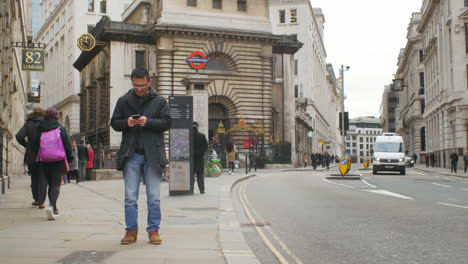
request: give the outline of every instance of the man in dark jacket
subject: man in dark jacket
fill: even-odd
[[[79,174],[76,182],[84,181],[85,180],[87,164],[88,163],[89,155],[88,149],[85,143],[85,139],[81,137],[80,142],[81,143],[77,146],[78,154],[78,160]]]
[[[457,171],[458,159],[458,155],[455,150],[451,153],[450,157],[451,161],[451,173],[453,173],[453,171],[456,175]]]
[[[208,144],[206,138],[204,134],[198,131],[199,126],[197,122],[193,122],[193,139],[194,161],[194,174],[196,174],[197,182],[198,187],[201,194],[205,194],[204,175],[204,155],[208,148]],[[191,179],[191,190],[194,190],[194,181],[195,175]]]
[[[126,94],[119,98],[115,107],[111,121],[111,125],[114,130],[122,133],[122,140],[117,157],[117,169],[123,170],[125,189],[125,211],[126,233],[120,244],[131,244],[136,242],[138,230],[138,208],[137,208],[140,180],[142,176],[146,187],[148,211],[148,225],[147,229],[150,244],[161,244],[161,239],[158,231],[161,220],[160,197],[160,187],[161,175],[165,152],[164,143],[164,132],[171,127],[171,118],[166,100],[151,87],[149,73],[144,69],[134,69],[131,75],[132,84],[134,88],[129,90]]]
[[[33,199],[32,206],[38,206],[44,209],[44,205],[39,204],[39,191],[41,186],[44,187],[44,180],[39,177],[38,168],[38,164],[36,161],[37,156],[37,152],[32,152],[32,142],[34,138],[38,125],[40,121],[44,120],[44,110],[40,108],[35,108],[32,113],[29,114],[25,123],[16,135],[16,139],[22,146],[26,148],[24,159],[24,164],[27,165],[29,173],[31,177],[31,188]]]

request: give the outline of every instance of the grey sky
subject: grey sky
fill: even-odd
[[[325,18],[325,46],[327,53],[327,62],[332,63],[337,75],[341,64],[350,65],[350,70],[345,72],[345,93],[347,98],[345,102],[346,111],[350,111],[350,118],[368,115],[380,117],[379,108],[384,86],[390,83],[396,70],[397,59],[400,49],[405,47],[406,41],[407,27],[413,12],[420,12],[423,0],[311,0],[312,6],[322,8]]]

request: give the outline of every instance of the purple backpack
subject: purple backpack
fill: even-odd
[[[47,162],[54,162],[59,161],[66,160],[66,155],[64,147],[62,141],[60,133],[60,126],[55,129],[49,130],[51,131],[42,132],[40,139],[40,146],[38,155],[36,161]]]

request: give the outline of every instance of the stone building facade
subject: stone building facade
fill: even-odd
[[[325,151],[334,154],[341,155],[342,147],[338,129],[338,117],[341,107],[341,98],[340,89],[332,65],[326,63],[326,52],[323,39],[325,18],[320,8],[313,8],[309,0],[269,0],[270,20],[272,24],[274,34],[281,35],[291,35],[305,45],[294,55],[293,81],[296,106],[295,152],[299,160],[302,160],[303,154],[319,153]],[[313,137],[307,136],[308,131],[313,131]]]
[[[400,108],[399,104],[400,96],[400,92],[391,90],[392,85],[386,85],[382,96],[381,109],[381,122],[382,128],[384,132],[395,132],[398,126],[398,122],[397,118],[399,115]]]
[[[257,1],[246,6],[238,5],[244,1],[225,1],[223,6],[212,7],[212,1],[153,1],[137,0],[131,4],[123,16],[123,22],[116,22],[104,17],[96,26],[92,33],[98,41],[106,42],[106,45],[98,46],[90,52],[83,52],[74,65],[81,73],[81,104],[82,108],[81,129],[91,140],[101,146],[115,146],[120,144],[120,134],[110,129],[108,124],[111,113],[119,97],[132,88],[130,78],[131,70],[136,67],[144,67],[148,69],[158,93],[166,97],[173,95],[194,95],[194,119],[199,122],[201,131],[205,133],[212,139],[221,120],[228,132],[221,137],[223,141],[232,140],[240,151],[243,151],[243,139],[255,137],[266,152],[276,143],[275,138],[285,138],[284,142],[293,142],[294,126],[294,103],[292,81],[278,87],[273,85],[272,81],[274,53],[283,54],[282,65],[291,69],[293,61],[292,56],[301,46],[299,42],[284,36],[276,36],[272,34],[266,1]],[[192,69],[185,60],[195,51],[202,51],[210,61],[203,70]],[[252,130],[236,129],[242,119]],[[284,85],[290,85],[289,89],[284,89]],[[290,150],[289,155],[291,160],[293,156]]]
[[[410,90],[415,91],[414,83],[420,83],[417,95],[422,92],[424,97],[419,100],[423,103],[418,114],[422,115],[423,126],[419,121],[414,129],[417,134],[419,128],[420,137],[409,144],[417,147],[416,141],[420,141],[419,148],[422,154],[429,153],[434,153],[439,167],[448,167],[450,163],[449,154],[455,150],[460,156],[468,150],[468,74],[468,2],[455,0],[424,0],[420,15],[415,15],[411,23],[417,23],[416,32],[409,36],[416,37],[415,47],[411,54],[406,53],[399,59],[402,63],[399,68],[403,72],[423,73],[424,79],[419,79],[414,76],[411,80],[411,74],[407,75],[405,80]],[[413,53],[417,51],[422,53],[422,62],[412,63],[409,62],[420,59]],[[399,118],[410,120],[411,112]],[[414,40],[408,38],[408,42]],[[421,150],[425,147],[425,152]]]
[[[77,135],[80,131],[80,101],[79,97],[80,89],[80,81],[79,72],[74,69],[71,63],[79,56],[81,52],[77,45],[77,40],[79,36],[90,31],[100,19],[103,16],[109,16],[114,20],[119,21],[123,12],[131,0],[115,0],[111,1],[103,0],[42,0],[40,4],[41,12],[41,27],[35,38],[36,42],[46,43],[45,54],[45,71],[35,75],[35,79],[39,80],[41,87],[41,105],[43,108],[54,107],[60,112],[60,121],[67,129],[71,135]]]
[[[10,181],[10,177],[19,173],[24,173],[23,160],[24,148],[16,142],[15,135],[24,123],[26,115],[26,107],[28,95],[30,91],[30,73],[21,70],[22,52],[22,48],[17,47],[12,43],[27,43],[31,41],[31,22],[28,23],[26,17],[30,12],[31,8],[29,1],[19,0],[12,1],[1,1],[0,4],[0,109],[0,167],[1,193],[4,194],[9,187]]]
[[[416,31],[421,18],[421,13],[413,13],[408,29],[407,36],[407,43],[400,55],[398,61],[397,77],[404,80],[404,89],[400,94],[399,106],[400,110],[397,119],[399,120],[397,128],[397,133],[403,137],[407,151],[411,154],[415,153],[420,157],[426,155],[426,133],[425,122],[423,118],[425,110],[425,92],[423,43],[421,34]],[[417,159],[422,162],[425,159]]]
[[[352,161],[354,163],[362,163],[364,158],[370,158],[372,155],[371,151],[373,150],[376,139],[376,137],[382,134],[382,130],[381,125],[379,119],[371,116],[366,117],[359,117],[349,120],[349,130],[346,136],[346,147],[348,156]]]

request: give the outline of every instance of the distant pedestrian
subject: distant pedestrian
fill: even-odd
[[[412,157],[414,161],[414,164],[417,164],[417,161],[418,157],[416,153],[415,154],[414,152]]]
[[[425,162],[426,168],[429,167],[430,161],[429,155],[425,154],[427,155],[424,155]]]
[[[457,171],[458,156],[457,154],[455,150],[454,150],[450,156],[451,162],[451,173],[453,173],[453,171],[456,175]]]
[[[468,150],[463,157],[465,167],[464,165],[464,173],[466,173],[468,165]]]
[[[324,155],[325,163],[327,170],[329,170],[330,162],[330,156],[327,151]]]
[[[318,161],[317,158],[318,160],[318,155],[317,153],[313,153],[311,156],[311,160],[314,171],[317,167],[317,163]]]
[[[91,145],[89,144],[87,144],[88,154],[88,160],[86,168],[86,180],[91,180],[91,174],[94,167],[94,152]]]
[[[28,166],[28,171],[31,177],[31,190],[33,199],[32,206],[38,206],[42,208],[46,207],[42,204],[39,204],[39,192],[44,190],[45,184],[44,179],[41,178],[38,171],[39,165],[36,160],[37,156],[37,152],[33,152],[32,143],[40,121],[44,120],[44,110],[40,108],[35,108],[32,113],[28,114],[26,121],[20,130],[16,133],[16,139],[19,144],[26,148],[24,158],[24,164]]]
[[[433,152],[430,153],[430,158],[431,166],[434,167],[435,165],[435,156]]]
[[[237,150],[235,145],[233,142],[229,141],[226,146],[226,159],[229,164],[229,175],[233,175],[232,174],[234,171],[234,166],[235,156],[237,152]]]
[[[251,170],[253,166],[254,169],[256,173],[257,166],[256,161],[257,155],[255,151],[251,148],[250,147],[249,154],[249,173]]]
[[[199,125],[198,122],[193,122],[193,139],[194,161],[194,174],[196,174],[197,183],[200,194],[205,194],[204,173],[204,157],[205,153],[208,149],[208,143],[205,134],[201,133],[198,129]],[[193,175],[191,178],[191,190],[194,190],[194,184],[195,178]]]
[[[306,152],[303,156],[303,163],[304,167],[307,167],[308,163],[308,156]]]
[[[125,193],[125,217],[126,233],[120,244],[131,244],[136,242],[138,233],[138,201],[140,180],[142,177],[146,188],[147,207],[148,213],[146,230],[148,234],[150,244],[162,244],[159,232],[161,220],[160,195],[160,186],[162,171],[165,166],[164,132],[170,129],[172,121],[167,102],[151,85],[149,73],[144,69],[134,69],[130,76],[133,88],[118,99],[111,120],[111,125],[114,130],[122,133],[122,139],[117,157],[117,170],[123,170]]]
[[[69,171],[67,175],[68,177],[69,183],[74,177],[78,183],[79,180],[79,176],[78,157],[78,151],[77,147],[76,140],[72,140],[71,142],[72,148],[72,152],[73,158],[69,165]]]
[[[79,173],[77,183],[85,180],[86,174],[86,169],[89,157],[89,155],[87,147],[85,144],[85,139],[83,138],[80,139],[80,143],[77,147],[78,151],[78,161]]]
[[[34,150],[38,155],[37,159],[39,162],[39,172],[41,176],[46,179],[48,186],[48,190],[47,192],[50,204],[46,211],[49,220],[54,220],[59,214],[57,202],[60,192],[60,188],[62,176],[66,173],[69,168],[69,162],[72,162],[73,158],[71,142],[66,129],[58,122],[58,110],[50,108],[45,112],[44,120],[39,123],[32,146]],[[46,197],[46,192],[42,192],[39,198],[39,204],[44,204]]]

